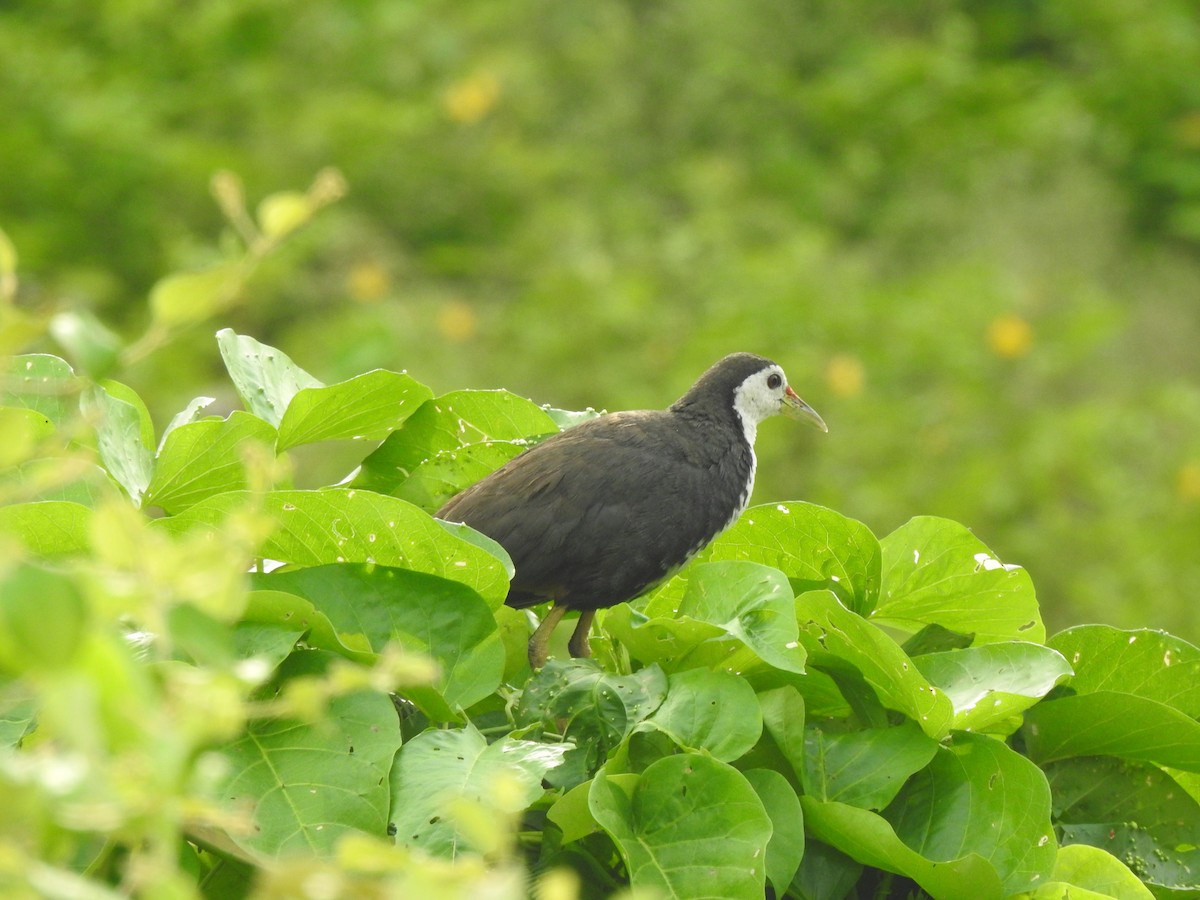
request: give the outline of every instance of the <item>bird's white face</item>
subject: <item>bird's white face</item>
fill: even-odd
[[[790,417],[807,421],[825,431],[827,427],[818,414],[791,389],[782,368],[777,365],[770,365],[746,378],[734,391],[734,407],[742,422],[748,442],[753,443],[758,423],[771,416],[781,413]]]

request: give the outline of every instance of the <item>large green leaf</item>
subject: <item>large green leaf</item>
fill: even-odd
[[[248,487],[244,455],[248,444],[256,443],[270,447],[276,438],[275,429],[258,417],[236,410],[226,419],[208,419],[178,426],[168,433],[159,452],[154,474],[146,491],[145,504],[159,506],[173,515],[211,496],[232,491],[244,490]]]
[[[891,803],[908,778],[928,764],[937,752],[938,744],[911,721],[894,727],[842,730],[830,727],[836,723],[813,723],[805,728],[802,778],[805,794],[822,801],[835,801],[869,809],[882,809]]]
[[[626,863],[632,889],[658,891],[672,897],[762,900],[765,887],[765,853],[773,828],[759,796],[743,775],[728,765],[703,754],[687,753],[662,758],[648,766],[632,786],[615,781],[601,771],[593,781],[588,802],[595,818],[615,842]]]
[[[912,662],[929,681],[944,692],[954,706],[953,728],[961,730],[1010,733],[1020,726],[1019,714],[1034,705],[1056,685],[1071,675],[1071,668],[1060,654],[1042,645],[1020,642],[1003,642],[912,657]]]
[[[46,557],[78,553],[87,550],[90,544],[89,532],[92,512],[87,506],[65,501],[40,501],[31,503],[0,506],[0,533],[17,539],[32,553]]]
[[[862,615],[867,615],[876,603],[880,587],[881,555],[879,543],[866,526],[826,508],[802,502],[758,505],[747,509],[738,522],[718,538],[701,557],[707,560],[746,560],[774,567],[788,576],[796,593],[819,589],[832,590],[847,607]]]
[[[388,642],[396,642],[405,650],[427,654],[439,664],[442,673],[435,687],[451,709],[471,707],[498,688],[504,668],[504,651],[497,628],[488,606],[476,592],[461,583],[421,572],[360,564],[337,564],[251,576],[257,589],[283,591],[306,599],[330,621],[343,643],[357,642],[350,636],[363,635],[372,651],[380,652]],[[412,691],[413,700],[421,705],[426,698],[423,691]],[[439,706],[425,711],[433,717],[445,712]]]
[[[461,729],[427,730],[407,743],[400,753],[391,777],[392,814],[391,822],[398,843],[444,857],[495,849],[497,838],[497,817],[515,817],[544,794],[542,782],[548,771],[559,765],[569,745],[528,741],[505,736],[491,744],[470,724]]]
[[[237,811],[251,815],[254,829],[230,834],[241,847],[270,855],[329,853],[340,838],[357,830],[382,837],[387,831],[389,803],[388,773],[401,742],[396,710],[386,694],[361,692],[333,699],[320,721],[308,723],[287,719],[255,720],[249,726],[245,736],[221,749],[230,769],[221,787],[221,797]]]
[[[1108,757],[1088,757],[1049,764],[1045,770],[1055,798],[1056,822],[1064,843],[1088,845],[1107,851],[1126,863],[1147,884],[1166,889],[1200,891],[1200,802],[1182,789],[1176,779],[1151,764],[1130,763]]]
[[[1164,703],[1111,690],[1101,690],[1087,694],[1063,697],[1041,703],[1025,714],[1024,733],[1029,756],[1041,763],[1078,756],[1107,755],[1155,763],[1193,772],[1200,772],[1200,723]]]
[[[778,896],[782,896],[792,881],[804,855],[805,845],[802,807],[795,790],[783,775],[773,769],[759,768],[742,772],[744,776],[757,793],[771,821],[772,832],[765,856],[767,878]]]
[[[278,429],[294,396],[303,389],[323,387],[322,383],[296,365],[283,352],[226,328],[217,333],[218,345],[230,377],[243,401],[252,413]]]
[[[63,423],[77,411],[75,398],[81,385],[70,365],[63,359],[47,354],[29,354],[10,358],[3,376],[0,380],[0,406],[32,409],[43,415],[56,425]]]
[[[1200,717],[1200,648],[1165,632],[1143,629],[1127,631],[1104,625],[1084,625],[1059,633],[1048,641],[1048,645],[1063,655],[1076,672],[1069,685],[1078,694],[1107,690],[1131,694],[1163,703],[1192,718]]]
[[[638,727],[653,728],[666,734],[681,748],[707,752],[718,759],[731,762],[740,758],[756,744],[761,734],[763,725],[755,692],[744,679],[724,672],[714,672],[703,669],[693,669],[669,675],[666,697],[658,708]]]
[[[1040,643],[1046,638],[1032,582],[1025,569],[998,561],[992,552],[963,526],[950,520],[931,517],[916,517],[881,540],[883,566],[880,602],[872,614],[872,619],[907,632],[916,632],[928,624],[937,624],[956,632],[975,635],[975,643],[1016,640]]]
[[[278,450],[282,450],[296,445],[334,439],[356,439],[379,440],[391,433],[424,402],[432,396],[430,389],[406,374],[380,370],[374,370],[340,383],[322,387],[304,387],[295,393],[288,403],[279,426]]]
[[[946,695],[928,682],[895,642],[873,624],[847,609],[829,591],[813,591],[796,598],[796,613],[800,621],[801,639],[809,653],[810,664],[836,673],[847,668],[859,674],[884,706],[904,713],[917,722],[925,733],[938,739],[948,734],[953,718],[953,707]]]
[[[306,644],[311,647],[332,652],[366,664],[374,663],[377,655],[372,649],[368,636],[360,632],[350,633],[339,633],[327,616],[308,600],[294,594],[270,589],[256,589],[248,592],[246,607],[240,619],[242,623],[254,625],[272,625],[300,630]]]
[[[179,515],[162,521],[162,526],[176,533],[199,527],[216,529],[233,513],[259,505],[278,522],[278,527],[261,551],[266,557],[307,567],[342,562],[369,562],[431,574],[458,581],[479,592],[493,609],[501,605],[508,591],[508,561],[482,549],[477,542],[464,541],[422,511],[404,501],[361,490],[331,489],[316,491],[274,491],[261,496],[246,492],[232,492],[211,497],[194,505]]]
[[[558,432],[558,427],[545,411],[531,401],[505,391],[456,391],[427,401],[394,432],[363,463],[354,485],[390,494],[416,472],[419,465],[441,453],[450,452],[474,444],[501,441],[514,442]]]

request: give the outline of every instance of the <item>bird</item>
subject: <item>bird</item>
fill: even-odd
[[[465,524],[497,541],[511,557],[515,569],[505,604],[520,609],[554,601],[528,642],[529,666],[535,671],[545,666],[549,636],[568,610],[581,611],[568,645],[571,657],[590,657],[589,634],[595,611],[637,598],[665,580],[739,518],[749,502],[756,474],[755,440],[760,422],[779,413],[829,431],[821,416],[795,393],[779,364],[756,354],[739,352],[717,361],[668,409],[612,412],[586,421],[537,443],[449,500],[434,515],[441,520]]]

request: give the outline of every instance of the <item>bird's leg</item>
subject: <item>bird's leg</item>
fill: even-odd
[[[595,610],[582,610],[576,626],[568,645],[571,656],[577,658],[586,658],[591,657],[591,650],[588,638],[591,625],[595,615]]]
[[[552,606],[530,638],[528,645],[528,657],[531,668],[536,671],[544,666],[547,656],[547,644],[551,634],[567,610],[565,606],[556,603]]]

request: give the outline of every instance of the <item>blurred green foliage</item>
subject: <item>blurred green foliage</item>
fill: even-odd
[[[832,428],[827,440],[774,425],[761,434],[758,500],[799,497],[834,507],[884,533],[918,512],[964,520],[1005,558],[1030,569],[1053,628],[1087,619],[1200,633],[1200,306],[1200,23],[1190,2],[949,0],[919,4],[780,0],[554,3],[549,0],[277,2],[9,0],[0,11],[0,220],[19,256],[22,349],[67,353],[81,369],[109,366],[148,323],[150,289],[162,276],[238,260],[234,228],[203,190],[218,169],[236,172],[253,198],[309,182],[326,165],[342,171],[350,193],[272,255],[257,259],[237,305],[175,337],[168,354],[126,354],[120,376],[143,395],[159,427],[206,381],[226,401],[212,331],[229,324],[285,349],[330,383],[377,366],[406,367],[437,390],[500,385],[565,408],[664,405],[720,354],[739,348],[775,356]],[[114,334],[72,349],[70,327],[99,321]],[[340,462],[332,453],[317,476],[325,484]]]

